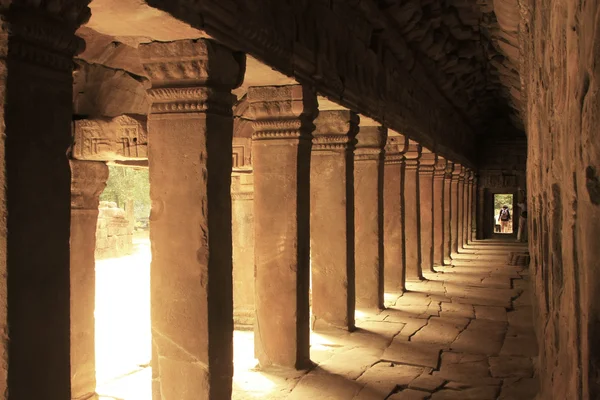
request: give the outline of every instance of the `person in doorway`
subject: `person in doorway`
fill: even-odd
[[[517,241],[522,242],[527,242],[528,230],[527,232],[528,227],[527,222],[527,205],[524,199],[523,202],[517,203],[520,210],[520,217],[519,221],[517,237]]]
[[[507,233],[511,217],[509,209],[507,205],[504,205],[500,211],[499,216],[499,218],[501,226],[501,233]]]

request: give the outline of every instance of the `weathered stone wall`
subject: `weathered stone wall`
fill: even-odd
[[[526,119],[529,145],[527,170],[528,174],[530,246],[535,286],[538,337],[540,347],[539,370],[541,381],[539,399],[600,399],[600,245],[600,145],[598,130],[600,111],[600,91],[599,2],[527,0],[522,5],[521,37],[523,61],[523,75],[527,100]]]
[[[127,217],[125,210],[118,208],[115,202],[100,201],[99,212],[96,233],[96,248],[95,255],[96,259],[118,257],[132,253],[133,247],[133,224]]]

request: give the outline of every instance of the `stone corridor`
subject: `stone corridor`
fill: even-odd
[[[528,268],[507,265],[507,253],[525,250],[524,246],[502,241],[477,241],[457,256],[452,266],[438,267],[421,282],[407,282],[408,291],[401,295],[386,294],[386,309],[378,313],[357,311],[356,330],[351,333],[335,329],[311,333],[311,359],[316,365],[308,372],[278,369],[261,371],[245,368],[238,346],[252,350],[253,335],[249,332],[236,332],[236,355],[233,399],[279,399],[302,400],[306,399],[405,400],[444,399],[467,400],[530,400],[536,397],[537,385],[534,369],[537,347],[533,330]]]

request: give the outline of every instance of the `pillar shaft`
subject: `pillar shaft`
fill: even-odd
[[[444,232],[443,239],[443,249],[444,265],[451,265],[452,241],[452,205],[453,201],[452,182],[452,173],[454,169],[454,163],[448,161],[444,177],[444,224],[443,228]]]
[[[445,221],[444,210],[445,203],[444,182],[444,178],[446,166],[446,160],[443,158],[438,156],[435,166],[433,181],[433,265],[440,266],[444,264],[444,225]]]
[[[87,399],[95,393],[96,386],[95,365],[95,253],[99,198],[106,185],[108,177],[108,168],[105,163],[99,162],[70,160],[72,176],[71,183],[71,238],[70,242],[71,288],[71,371],[72,399]]]
[[[384,230],[384,274],[385,292],[400,293],[405,290],[405,274],[403,212],[402,206],[404,173],[404,153],[408,146],[408,139],[402,136],[389,136],[385,150],[384,183],[384,210],[383,214]]]
[[[459,243],[459,238],[460,226],[459,222],[460,218],[460,208],[461,201],[460,197],[459,180],[459,176],[462,167],[458,164],[455,164],[454,169],[452,176],[451,187],[451,254],[455,254],[458,253]]]
[[[278,365],[288,367],[305,368],[309,363],[309,240],[310,202],[310,154],[312,122],[317,113],[316,95],[308,89],[299,85],[276,87],[258,87],[249,89],[248,98],[255,123],[252,147],[255,191],[254,200],[255,229],[256,307],[255,342],[257,356],[261,365]]]
[[[356,299],[357,307],[364,308],[383,308],[384,292],[383,257],[383,171],[384,165],[382,157],[387,135],[387,129],[379,126],[361,126],[357,138],[357,144],[354,157],[355,163],[354,179],[356,242]]]
[[[464,225],[463,232],[463,247],[469,244],[471,228],[471,221],[472,211],[471,207],[472,183],[471,179],[472,173],[470,169],[465,178],[465,197],[464,201],[465,205]]]
[[[355,137],[358,127],[358,115],[349,111],[321,111],[316,121],[311,155],[310,200],[311,206],[310,237],[312,279],[312,313],[316,326],[321,322],[350,330],[354,329],[355,297],[355,271],[354,184],[354,167],[353,153]]]
[[[232,293],[231,167],[233,126],[231,89],[239,84],[243,71],[243,57],[209,40],[183,40],[165,43],[157,42],[140,46],[142,61],[153,86],[149,93],[152,104],[148,121],[150,193],[152,208],[150,223],[150,236],[152,251],[151,276],[151,305],[153,360],[153,400],[168,399],[222,399],[231,397],[233,316]],[[200,63],[206,68],[195,68]]]
[[[463,247],[464,236],[465,214],[465,182],[464,178],[465,174],[464,166],[461,175],[459,175],[458,184],[458,215],[457,219],[458,221],[457,244],[457,250],[460,251]]]
[[[472,172],[468,169],[465,173],[463,180],[462,195],[463,195],[462,202],[462,219],[461,217],[462,224],[462,228],[460,232],[460,249],[464,248],[467,243],[467,234],[469,223],[469,216],[471,212],[469,205],[469,174]]]
[[[420,216],[419,175],[418,171],[419,163],[419,159],[421,155],[421,146],[411,141],[409,145],[409,150],[406,154],[404,189],[404,216],[406,271],[406,280],[411,281],[422,280],[421,257]]]
[[[477,177],[474,176],[472,180],[471,191],[471,224],[470,241],[476,241],[477,231],[477,194],[478,192]]]
[[[421,272],[434,272],[433,267],[433,227],[434,223],[433,206],[433,177],[436,158],[435,154],[424,150],[419,163],[419,217],[421,256]]]
[[[0,178],[1,197],[0,218],[3,223],[0,236],[0,324],[3,333],[1,340],[0,393],[14,399],[37,399],[62,400],[71,398],[70,315],[70,220],[71,177],[67,151],[71,143],[73,68],[73,56],[83,49],[83,41],[74,35],[77,28],[89,18],[88,1],[69,1],[57,7],[38,2],[20,2],[2,6],[2,36],[3,44],[1,96],[1,124],[4,138],[1,145],[3,173]]]

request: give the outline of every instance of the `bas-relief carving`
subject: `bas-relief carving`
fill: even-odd
[[[145,117],[137,116],[135,117],[124,115],[111,119],[84,119],[74,121],[74,134],[73,155],[74,159],[100,161],[125,160],[147,159],[148,155],[147,147],[148,139]]]

